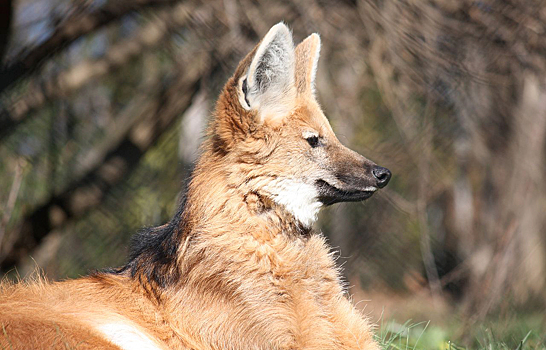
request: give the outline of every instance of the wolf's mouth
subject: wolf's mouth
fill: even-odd
[[[371,189],[359,189],[343,190],[331,185],[327,182],[323,180],[318,180],[315,182],[319,193],[318,199],[325,205],[330,205],[341,202],[351,202],[362,201],[367,199],[371,197],[376,190],[376,188],[372,187],[368,187]]]

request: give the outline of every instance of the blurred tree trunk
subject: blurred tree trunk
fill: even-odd
[[[1,67],[7,45],[9,41],[11,31],[11,27],[13,11],[12,0],[0,0],[0,67]]]
[[[538,80],[546,75],[546,13],[542,1],[444,2],[381,1],[368,0],[359,2],[359,10],[371,38],[370,49],[371,66],[387,103],[404,131],[421,123],[422,116],[414,117],[411,106],[419,95],[424,96],[441,108],[454,111],[460,131],[452,130],[457,173],[453,187],[443,189],[451,193],[452,203],[446,203],[444,210],[455,247],[447,247],[455,250],[463,262],[456,273],[464,271],[469,283],[464,296],[468,312],[480,318],[514,301],[521,305],[537,297],[544,301],[546,268],[544,235],[545,225],[545,192],[546,82]],[[422,135],[417,134],[408,139],[421,144]],[[423,128],[422,132],[434,132]],[[442,162],[440,158],[430,162]]]
[[[520,82],[523,86],[515,108],[510,141],[506,149],[491,154],[491,163],[484,167],[480,166],[485,176],[481,179],[491,190],[482,192],[478,198],[481,206],[490,208],[481,211],[477,217],[479,225],[472,238],[473,246],[470,251],[465,246],[465,253],[469,253],[470,265],[470,288],[466,297],[469,310],[478,311],[477,317],[483,317],[500,305],[507,306],[502,300],[507,297],[515,298],[516,302],[523,303],[534,297],[544,297],[546,265],[544,253],[545,207],[544,203],[545,179],[546,101],[546,87],[532,72],[524,72]]]

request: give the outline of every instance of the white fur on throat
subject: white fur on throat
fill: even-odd
[[[323,204],[318,199],[318,193],[314,186],[292,179],[283,179],[267,186],[266,186],[265,190],[269,192],[273,200],[277,203],[284,206],[297,220],[305,226],[309,227],[316,221],[318,213]]]
[[[162,350],[164,349],[157,344],[148,336],[134,326],[124,323],[108,323],[97,326],[96,328],[107,340],[125,350]]]

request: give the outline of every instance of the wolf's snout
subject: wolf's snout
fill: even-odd
[[[391,177],[391,171],[386,168],[379,166],[377,166],[373,168],[372,173],[374,177],[377,181],[377,185],[380,189],[381,188],[385,187],[388,183]]]

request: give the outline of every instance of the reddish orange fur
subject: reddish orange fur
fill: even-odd
[[[295,151],[309,146],[301,136],[302,130],[316,130],[329,140],[328,156],[333,167],[350,167],[364,159],[340,144],[311,93],[312,60],[316,60],[318,37],[311,36],[296,48],[296,80],[298,93],[294,111],[283,119],[259,121],[256,112],[242,108],[237,97],[238,81],[246,71],[256,51],[252,51],[241,63],[219,98],[214,118],[188,189],[186,204],[172,236],[176,246],[175,260],[157,268],[161,276],[173,276],[166,280],[150,278],[149,267],[155,261],[143,253],[131,266],[114,273],[101,273],[79,279],[53,283],[37,282],[1,286],[0,306],[0,343],[3,348],[14,349],[78,348],[117,349],[96,327],[102,324],[124,324],[140,331],[153,341],[159,349],[378,349],[368,323],[347,299],[333,257],[323,237],[297,221],[294,216],[261,190],[263,185],[279,176],[298,178],[316,170],[316,165]]]

